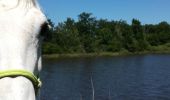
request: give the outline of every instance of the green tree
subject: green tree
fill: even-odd
[[[79,21],[78,19],[77,26],[80,37],[82,45],[86,53],[87,52],[94,52],[96,47],[96,40],[95,42],[96,34],[96,19],[94,16],[93,18],[91,13],[86,13],[85,12],[81,13],[78,17]]]
[[[155,46],[160,44],[159,39],[159,37],[156,31],[156,26],[151,24],[148,24],[144,25],[144,31],[146,35],[146,38],[148,42],[151,46]]]
[[[170,42],[170,27],[168,23],[164,21],[164,22],[159,23],[157,26],[157,31],[159,38],[159,40],[160,44],[164,44],[168,42]]]
[[[135,51],[141,51],[145,50],[148,46],[148,42],[146,41],[146,37],[144,32],[140,21],[136,19],[133,19],[132,22],[132,32],[134,37],[134,41],[133,39],[134,43]]]
[[[67,18],[67,19],[64,23],[60,23],[55,29],[55,32],[53,41],[56,43],[62,48],[63,52],[70,53],[78,52],[82,52],[83,50],[83,49],[80,42],[78,30],[75,24],[75,21],[73,19],[69,18]]]
[[[140,21],[136,19],[133,19],[131,25],[127,23],[128,22],[122,20],[118,21],[110,21],[106,19],[101,19],[97,20],[91,13],[82,12],[78,17],[78,21],[76,22],[71,18],[67,18],[67,20],[55,26],[53,22],[49,19],[48,22],[51,26],[53,28],[49,29],[47,27],[47,23],[42,26],[41,34],[44,38],[43,47],[43,53],[47,54],[62,53],[91,53],[98,52],[96,53],[105,52],[118,52],[123,50],[127,50],[131,52],[138,52],[150,49],[151,51],[153,46],[157,46],[164,45],[168,46],[170,42],[170,24],[164,21],[154,25],[152,24],[141,25]]]

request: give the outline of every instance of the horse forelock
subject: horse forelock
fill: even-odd
[[[20,5],[20,4],[24,7],[28,8],[33,7],[39,8],[39,6],[37,0],[18,0],[18,5]]]
[[[28,9],[34,7],[40,9],[39,4],[38,5],[37,0],[0,0],[0,10],[2,11],[11,10],[19,7],[23,9],[24,11],[24,9]]]

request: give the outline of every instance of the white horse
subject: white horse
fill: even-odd
[[[39,7],[36,0],[0,0],[0,71],[5,72],[11,75],[13,71],[13,74],[18,74],[15,70],[19,70],[19,72],[24,74],[28,74],[31,75],[27,72],[33,73],[35,76],[41,69],[41,64],[40,37],[40,33],[42,29],[42,27],[47,21],[46,17],[42,12]],[[36,98],[36,91],[35,87],[36,87],[33,83],[31,79],[22,75],[15,76],[11,77],[9,75],[0,79],[0,100],[35,100]],[[26,72],[24,73],[23,71],[28,71]],[[11,71],[12,72],[8,72],[6,71]]]

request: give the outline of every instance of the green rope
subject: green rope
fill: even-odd
[[[15,77],[22,76],[27,78],[33,83],[34,87],[34,88],[39,89],[40,88],[42,84],[40,80],[40,78],[36,77],[33,73],[23,70],[9,70],[5,71],[0,71],[0,79],[7,77]]]

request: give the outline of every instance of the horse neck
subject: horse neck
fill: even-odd
[[[0,80],[0,100],[35,100],[35,93],[34,88],[31,82],[27,79],[23,77],[18,77],[14,78],[4,78]]]

